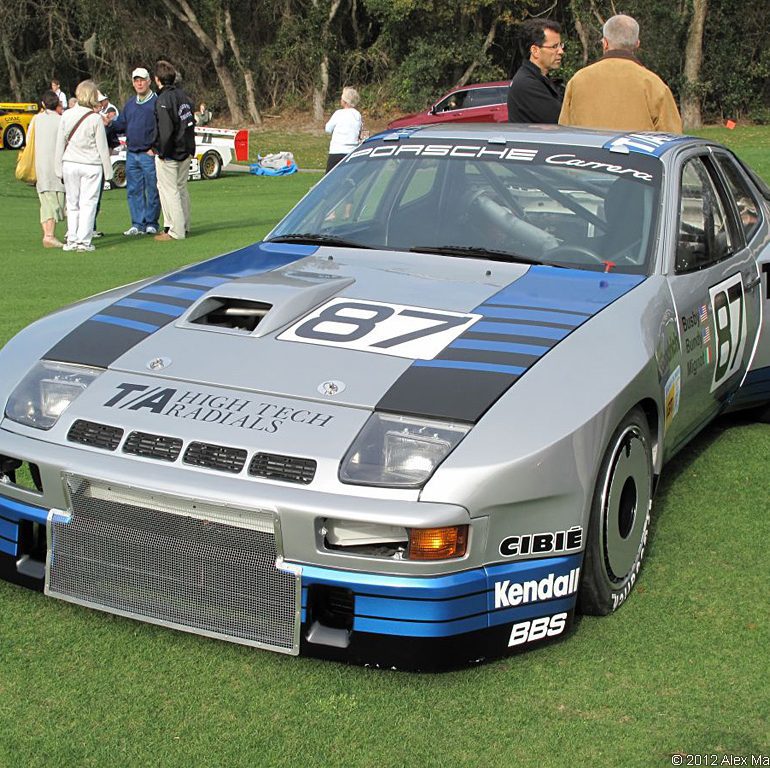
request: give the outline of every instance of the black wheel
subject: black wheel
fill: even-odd
[[[113,188],[126,188],[126,166],[125,161],[118,161],[113,164],[113,179],[110,181]]]
[[[605,615],[617,609],[627,598],[637,579],[646,548],[649,527],[653,480],[652,453],[650,429],[643,411],[635,407],[626,416],[613,434],[602,462],[593,497],[579,597],[582,612],[595,615]]]
[[[222,169],[222,160],[219,154],[212,150],[208,150],[203,156],[200,163],[201,176],[205,179],[216,179],[221,175]]]
[[[21,149],[25,143],[25,133],[23,127],[17,124],[11,124],[6,129],[3,138],[3,144],[5,148],[16,150]]]

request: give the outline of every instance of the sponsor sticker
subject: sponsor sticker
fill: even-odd
[[[544,638],[556,636],[562,633],[566,627],[567,613],[563,612],[550,616],[546,616],[516,623],[512,627],[511,633],[509,638],[508,647],[511,647],[544,639]]]
[[[681,389],[681,367],[677,366],[668,379],[665,385],[664,391],[665,407],[665,429],[667,430],[679,410]]]
[[[568,596],[576,592],[579,584],[580,567],[575,567],[567,574],[559,575],[551,573],[541,579],[535,579],[519,582],[508,579],[495,582],[494,589],[494,609],[501,609]]]

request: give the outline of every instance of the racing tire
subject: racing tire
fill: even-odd
[[[12,124],[7,127],[3,136],[3,146],[8,149],[17,150],[21,149],[25,145],[26,137],[23,127],[17,124]]]
[[[593,496],[578,604],[583,614],[606,615],[614,611],[627,599],[637,579],[644,556],[648,538],[653,484],[652,443],[649,424],[642,409],[636,406],[626,416],[614,432],[602,461]]]
[[[223,165],[222,160],[219,154],[212,150],[208,150],[202,157],[200,163],[200,169],[202,178],[207,179],[217,179],[221,174]]]
[[[113,164],[113,177],[110,183],[111,183],[112,188],[116,188],[121,189],[126,187],[126,166],[125,161],[118,161]]]

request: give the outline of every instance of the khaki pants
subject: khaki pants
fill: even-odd
[[[184,239],[189,230],[190,212],[190,202],[187,184],[191,159],[180,161],[156,157],[156,172],[158,189],[165,227],[168,227],[168,234],[175,239]]]

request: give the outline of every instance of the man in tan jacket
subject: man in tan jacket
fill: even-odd
[[[658,76],[643,66],[634,55],[639,45],[639,25],[631,16],[615,15],[604,24],[602,43],[604,54],[601,60],[577,72],[568,83],[558,123],[565,125],[626,131],[652,131],[682,133],[682,121],[670,89]]]

